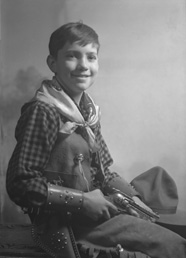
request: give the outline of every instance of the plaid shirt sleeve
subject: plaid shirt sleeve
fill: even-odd
[[[49,158],[50,153],[57,137],[57,133],[59,128],[59,115],[55,109],[47,104],[42,102],[34,102],[23,112],[18,122],[16,129],[16,137],[17,143],[8,166],[6,183],[7,191],[11,199],[17,204],[23,207],[40,207],[46,202],[47,194],[47,180],[41,175]]]

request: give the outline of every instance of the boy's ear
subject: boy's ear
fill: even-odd
[[[48,66],[53,73],[56,73],[56,59],[52,56],[50,55],[48,56],[46,61],[47,61]]]

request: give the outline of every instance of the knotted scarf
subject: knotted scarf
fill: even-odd
[[[92,130],[98,123],[100,119],[100,108],[94,102],[88,93],[83,93],[82,97],[84,100],[84,104],[83,102],[85,108],[88,113],[88,117],[86,121],[82,115],[78,107],[75,103],[67,94],[62,88],[54,76],[53,80],[44,80],[41,85],[41,86],[36,93],[34,99],[40,100],[53,106],[59,111],[59,113],[66,117],[69,120],[63,124],[60,129],[60,132],[66,134],[72,134],[76,130],[78,126],[82,127],[86,130],[87,136],[87,142],[90,148],[93,152],[97,149],[95,140],[95,136]]]

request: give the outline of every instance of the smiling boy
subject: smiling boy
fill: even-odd
[[[98,61],[98,45],[90,43],[84,46],[79,45],[77,42],[72,42],[74,43],[67,42],[62,49],[59,50],[56,57],[53,55],[49,55],[47,59],[47,63],[51,70],[56,76],[67,92],[73,99],[78,105],[82,95],[82,93],[86,90],[94,83],[99,68]]]
[[[130,215],[119,214],[117,207],[103,196],[107,185],[112,186],[124,192],[133,198],[142,206],[150,210],[147,206],[140,201],[138,193],[122,178],[117,173],[109,171],[109,166],[114,163],[101,133],[100,118],[100,110],[86,91],[94,82],[99,69],[98,60],[99,42],[97,33],[90,27],[82,23],[69,23],[62,26],[52,33],[49,44],[49,55],[46,62],[54,75],[53,80],[45,80],[31,101],[23,106],[21,116],[17,125],[15,135],[17,143],[9,163],[7,174],[7,190],[11,199],[28,213],[34,226],[33,235],[38,244],[53,257],[78,258],[80,253],[82,257],[89,257],[93,254],[100,257],[129,257],[146,256],[166,258],[172,257],[177,258],[185,257],[184,245],[186,245],[184,239],[152,223],[147,222]],[[180,249],[175,253],[175,245]],[[168,241],[161,241],[162,237]]]

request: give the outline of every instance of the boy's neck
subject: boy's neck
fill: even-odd
[[[83,92],[82,92],[78,94],[79,93],[75,94],[72,94],[72,93],[68,91],[68,88],[67,90],[65,86],[64,88],[64,86],[57,77],[54,77],[57,81],[60,86],[69,97],[79,106],[80,101],[83,94]]]
[[[79,104],[83,93],[80,93],[80,94],[73,96],[70,95],[70,96],[79,107]]]

